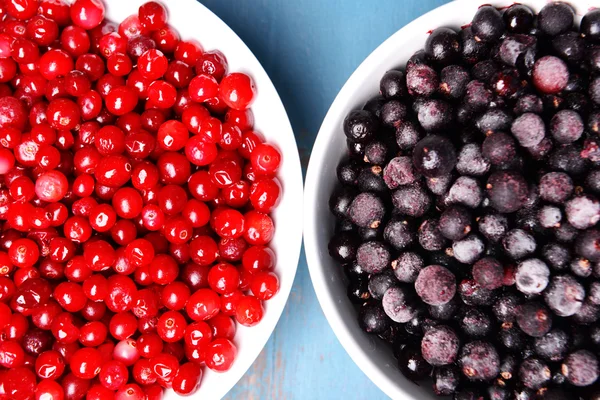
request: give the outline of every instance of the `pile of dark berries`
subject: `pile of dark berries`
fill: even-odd
[[[350,154],[336,168],[340,185],[331,196],[329,206],[338,221],[328,251],[341,265],[348,279],[348,297],[359,306],[358,321],[362,329],[390,343],[402,373],[412,381],[431,379],[436,395],[453,395],[456,400],[553,399],[600,399],[600,200],[600,8],[589,12],[576,30],[573,9],[565,3],[548,3],[537,16],[527,7],[516,4],[501,12],[490,5],[480,7],[469,26],[459,32],[440,27],[429,35],[424,49],[414,54],[402,69],[388,71],[380,81],[380,95],[368,101],[361,110],[351,111],[342,124]]]

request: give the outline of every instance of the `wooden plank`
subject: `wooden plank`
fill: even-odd
[[[297,139],[303,164],[306,168],[313,143],[321,123],[331,103],[347,79],[364,58],[391,34],[418,16],[449,0],[359,0],[355,1],[339,0],[200,0],[232,27],[258,57],[276,86],[289,114]],[[302,256],[292,294],[278,326],[267,345],[253,366],[226,398],[255,400],[262,399],[364,399],[377,400],[387,398],[355,365],[338,342],[324,317],[314,293],[304,257]]]

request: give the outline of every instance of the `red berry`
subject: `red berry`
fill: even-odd
[[[86,30],[90,30],[100,25],[104,18],[105,9],[101,0],[76,0],[71,6],[70,12],[71,18],[74,24]]]
[[[234,344],[229,339],[216,339],[206,348],[205,360],[207,367],[218,372],[224,372],[230,369],[234,361],[237,354],[237,350]]]
[[[253,81],[248,75],[241,73],[232,73],[223,77],[219,86],[219,93],[224,102],[231,108],[237,110],[245,110],[251,105],[254,100],[256,93],[256,89]]]

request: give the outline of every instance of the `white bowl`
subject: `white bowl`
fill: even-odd
[[[266,311],[263,319],[257,326],[249,328],[238,325],[235,340],[238,350],[238,355],[231,369],[224,373],[217,373],[205,368],[200,388],[193,397],[210,400],[222,398],[237,382],[249,368],[266,344],[280,317],[290,293],[298,264],[302,237],[302,174],[298,152],[292,128],[277,91],[258,60],[240,38],[220,19],[207,8],[195,0],[158,0],[168,8],[169,22],[179,33],[182,39],[195,40],[202,45],[205,50],[220,49],[225,55],[229,64],[229,71],[237,71],[246,73],[254,79],[258,92],[256,100],[252,106],[255,119],[255,129],[263,133],[269,143],[276,145],[282,153],[282,161],[278,177],[283,187],[281,202],[272,215],[276,226],[276,232],[271,245],[277,255],[277,264],[276,271],[280,279],[280,292],[272,299],[265,303]],[[137,14],[138,8],[148,0],[104,0],[106,7],[106,16],[108,20],[119,23],[130,15]],[[170,389],[166,395],[166,399],[180,398]]]
[[[325,315],[339,340],[352,359],[379,388],[393,399],[418,399],[435,398],[428,384],[418,386],[403,377],[389,347],[377,338],[366,334],[358,326],[356,309],[347,298],[345,281],[339,264],[329,256],[327,246],[334,227],[334,219],[328,208],[328,199],[337,183],[336,166],[346,153],[346,138],[342,130],[342,122],[349,111],[361,108],[367,100],[378,94],[380,79],[387,70],[403,67],[414,52],[423,48],[429,32],[438,27],[450,27],[458,30],[469,23],[480,5],[490,4],[502,9],[514,4],[514,0],[457,0],[444,5],[418,18],[398,31],[377,48],[357,69],[342,88],[329,110],[321,127],[312,151],[305,184],[305,202],[304,243],[311,278],[318,298]],[[597,0],[573,0],[568,2],[576,9],[579,19],[593,6],[599,5]],[[523,0],[519,2],[530,7],[537,12],[546,4],[548,0]]]

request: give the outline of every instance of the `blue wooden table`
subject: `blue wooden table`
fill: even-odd
[[[199,0],[228,24],[245,42],[259,59],[277,88],[292,122],[304,168],[306,168],[313,143],[325,114],[343,84],[364,58],[391,34],[415,18],[450,0]],[[355,365],[336,339],[321,311],[311,283],[304,255],[302,255],[291,297],[276,330],[265,348],[253,366],[229,394],[226,399],[275,399],[280,400],[303,399],[364,399],[377,400],[387,398]]]

